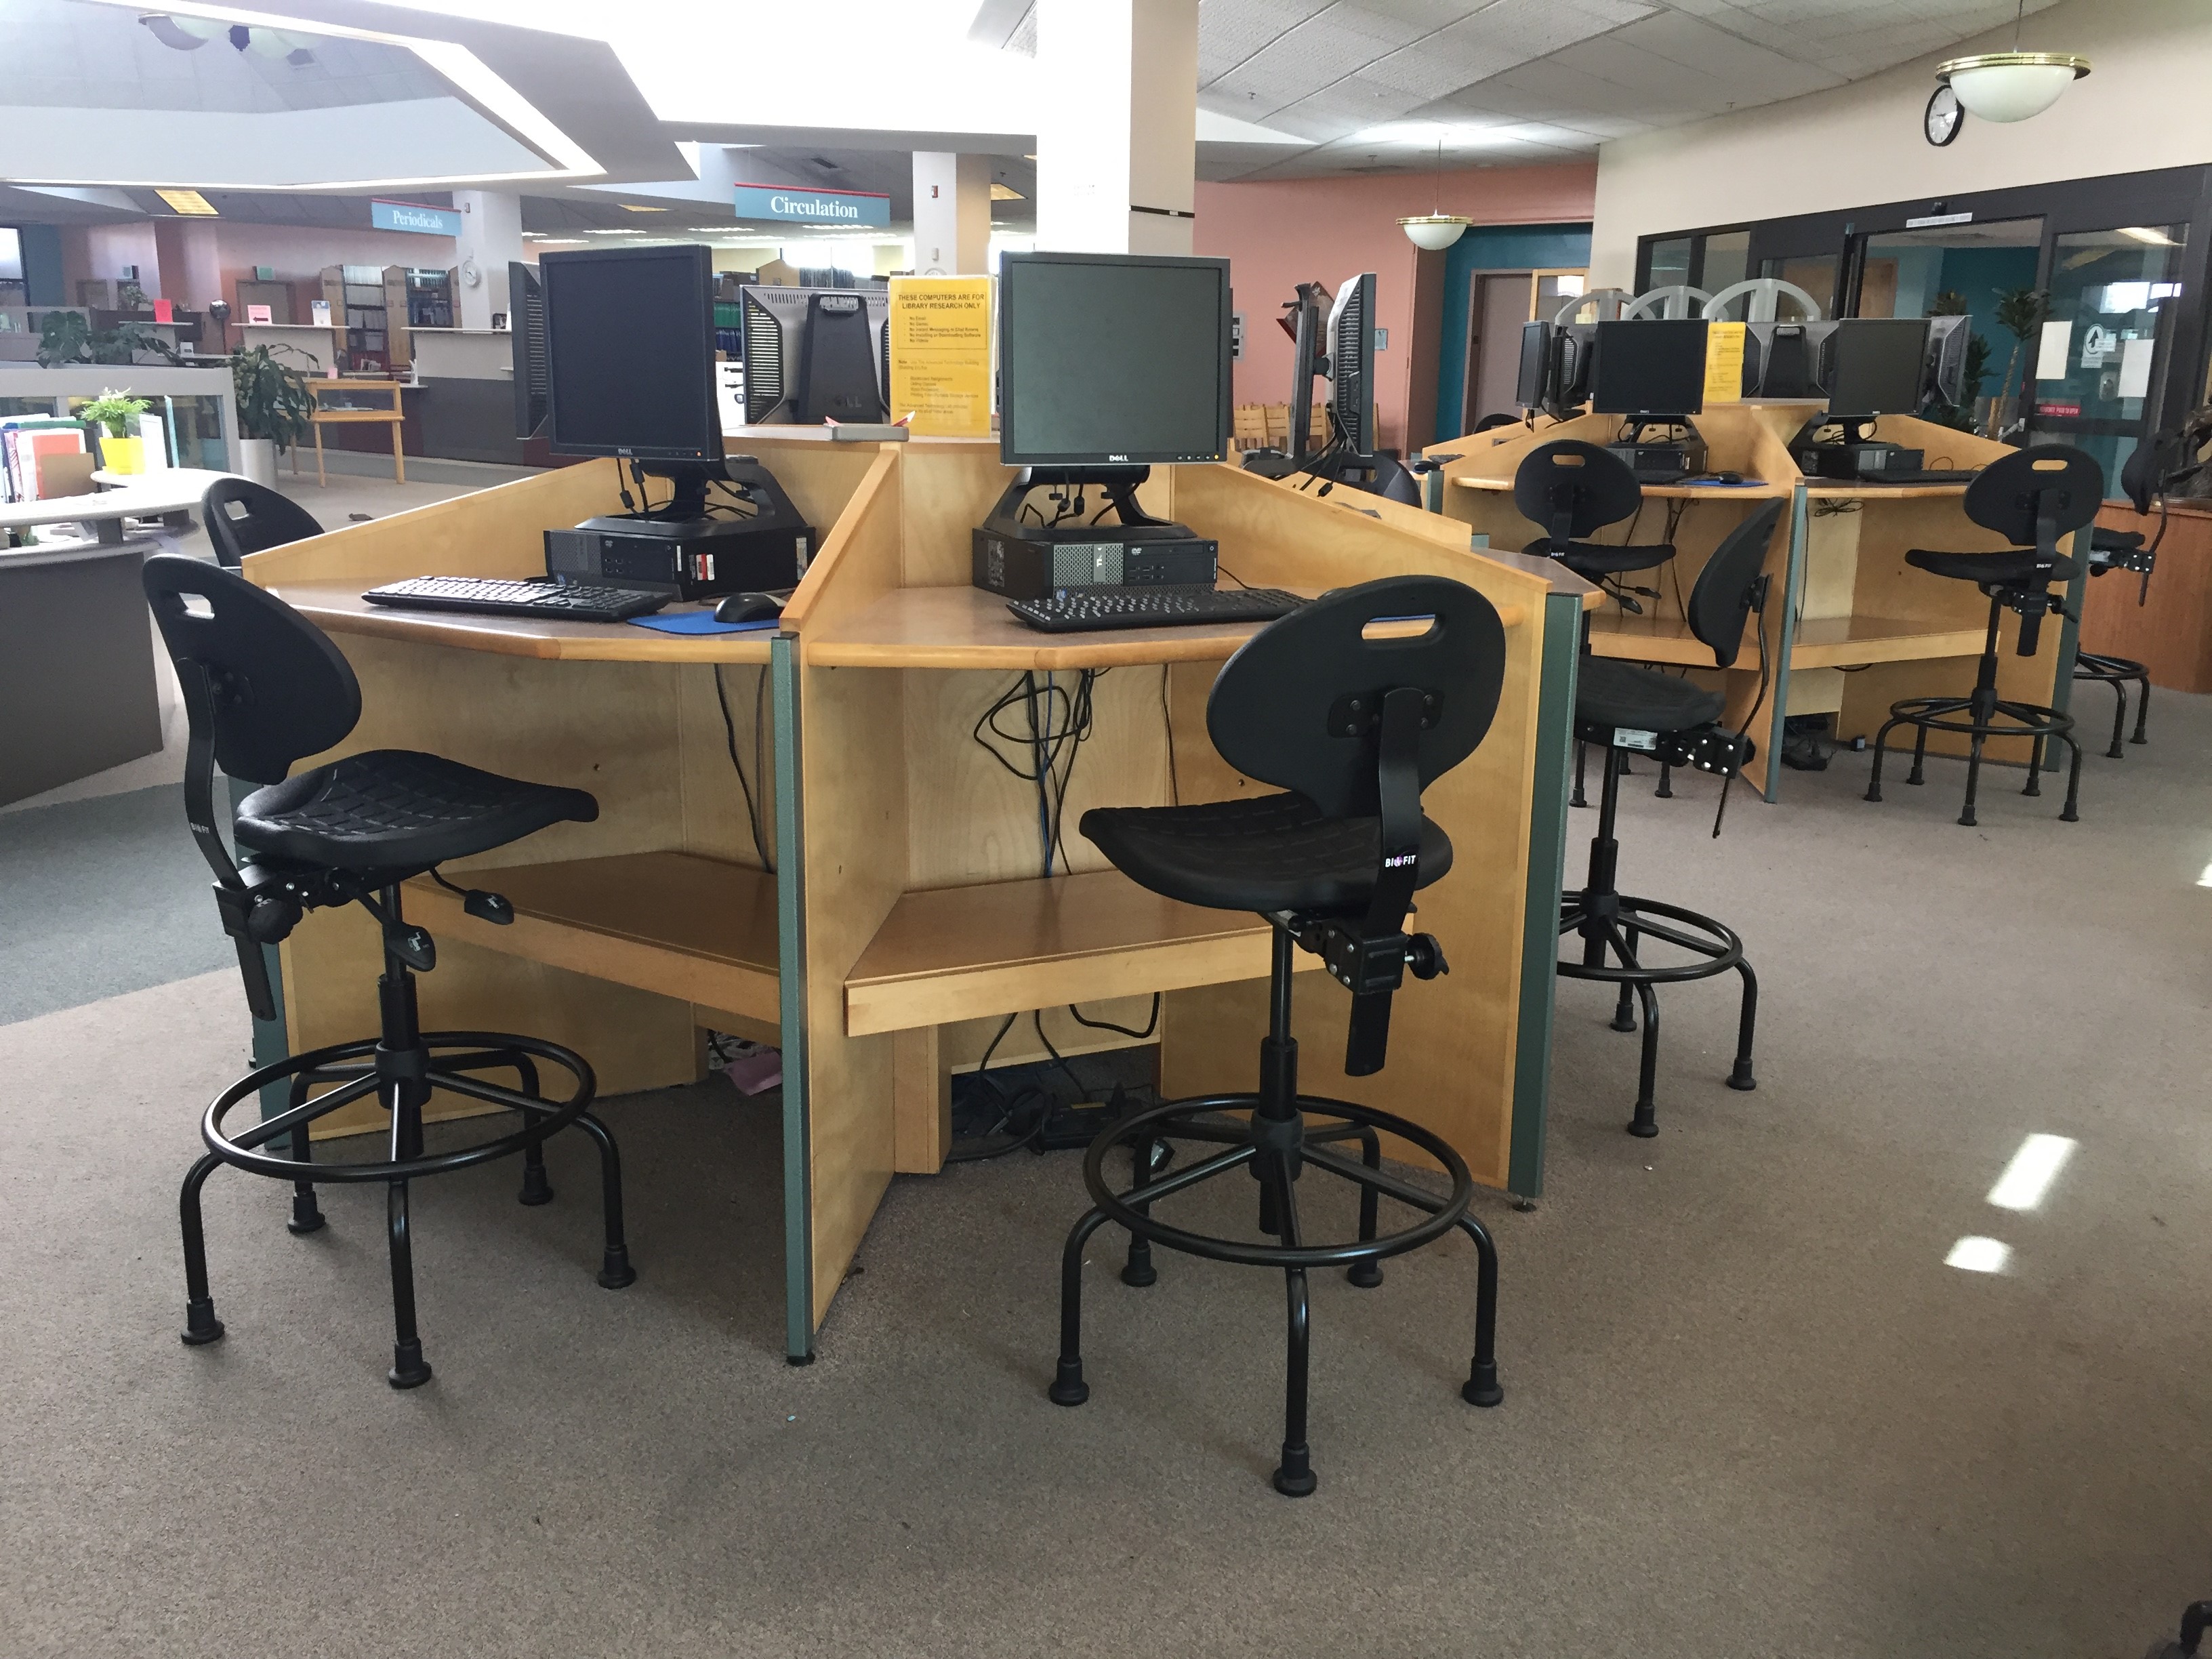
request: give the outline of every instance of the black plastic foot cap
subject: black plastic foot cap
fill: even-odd
[[[1863,798],[1866,801],[1879,803],[1884,799],[1878,789],[1869,789]]]
[[[393,1365],[387,1373],[387,1382],[395,1389],[409,1389],[420,1386],[432,1378],[432,1369],[423,1359],[420,1340],[402,1344],[395,1344]]]
[[[1383,1274],[1378,1261],[1369,1261],[1353,1264],[1346,1272],[1347,1281],[1354,1286],[1364,1289],[1379,1286],[1382,1281]]]
[[[1138,1288],[1148,1287],[1156,1283],[1158,1276],[1156,1267],[1147,1260],[1133,1260],[1126,1264],[1121,1271],[1121,1282],[1129,1286]]]
[[[288,1231],[295,1236],[305,1236],[322,1230],[326,1225],[325,1218],[310,1200],[304,1207],[295,1201],[294,1212],[287,1224]]]
[[[625,1288],[635,1281],[637,1275],[629,1261],[625,1245],[608,1248],[604,1255],[602,1267],[598,1275],[598,1282],[603,1287],[611,1290]]]
[[[1066,1407],[1076,1407],[1086,1403],[1090,1391],[1083,1378],[1081,1360],[1063,1358],[1058,1362],[1057,1374],[1048,1390],[1048,1396],[1054,1403]]]
[[[1626,1016],[1616,1015],[1609,1027],[1616,1032],[1632,1033],[1637,1030],[1638,1027],[1635,1017],[1632,1014]]]
[[[1971,813],[1966,813],[1961,815],[1956,821],[1960,827],[1977,827],[1977,820],[1974,815]]]
[[[2079,821],[2079,816],[2077,811],[2069,809],[2060,813],[2060,821],[2071,823]]]
[[[1627,1132],[1632,1136],[1641,1139],[1656,1138],[1658,1131],[1656,1121],[1638,1118],[1627,1126]]]
[[[1317,1477],[1310,1468],[1309,1450],[1303,1447],[1296,1449],[1285,1445],[1282,1465],[1273,1473],[1273,1480],[1276,1490],[1285,1497],[1300,1498],[1312,1494],[1317,1489]]]
[[[526,1206],[537,1206],[550,1202],[555,1195],[543,1170],[526,1167],[518,1199],[519,1203]]]
[[[1494,1407],[1503,1402],[1504,1394],[1498,1379],[1495,1363],[1477,1363],[1472,1367],[1470,1377],[1462,1387],[1462,1398],[1470,1404],[1480,1407]]]
[[[1749,1091],[1757,1089],[1757,1081],[1753,1073],[1750,1062],[1738,1062],[1728,1080],[1728,1087],[1741,1091]]]
[[[215,1316],[211,1298],[187,1301],[187,1326],[180,1334],[182,1342],[189,1346],[204,1346],[221,1340],[226,1332],[223,1323]]]

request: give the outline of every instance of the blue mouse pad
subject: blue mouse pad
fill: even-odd
[[[711,635],[773,630],[780,627],[780,620],[772,618],[738,623],[719,622],[711,610],[649,615],[629,619],[633,625],[667,634],[683,635]]]

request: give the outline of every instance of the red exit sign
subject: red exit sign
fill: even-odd
[[[2036,411],[2039,415],[2053,416],[2078,417],[2082,413],[2080,404],[2039,403],[2036,406]]]

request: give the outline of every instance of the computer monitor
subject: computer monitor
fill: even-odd
[[[1600,322],[1596,326],[1595,367],[1589,385],[1592,412],[1656,420],[1693,415],[1702,410],[1705,374],[1707,324],[1703,319]]]
[[[549,413],[550,392],[545,341],[545,313],[543,288],[535,266],[516,260],[509,264],[511,357],[517,439],[526,440],[537,436]]]
[[[1354,457],[1366,458],[1375,453],[1375,424],[1373,392],[1375,273],[1366,272],[1348,279],[1338,289],[1328,321],[1329,403],[1337,436]]]
[[[1006,254],[1000,274],[1000,327],[1002,400],[1001,459],[1009,465],[1076,467],[1214,461],[1227,451],[1231,404],[1230,267],[1225,258],[1037,252]]]
[[[878,422],[886,419],[890,395],[888,291],[877,289],[827,289],[750,285],[739,290],[744,365],[744,406],[745,424],[822,424],[826,418],[842,422]]]
[[[1765,321],[1747,324],[1742,395],[1747,399],[1773,401],[1813,399],[1822,396],[1819,376],[1824,341],[1835,325],[1831,322],[1796,322]]]
[[[1516,403],[1524,410],[1539,409],[1546,404],[1553,357],[1553,337],[1551,324],[1538,320],[1524,323],[1522,327],[1515,396]]]
[[[672,245],[547,254],[540,258],[550,447],[559,453],[624,457],[667,475],[670,463],[708,464],[718,472],[724,451],[715,390],[710,250],[703,245]]]
[[[1920,406],[1929,332],[1927,318],[1908,319],[1839,319],[1826,340],[1825,363],[1820,378],[1831,421],[1869,421],[1886,414],[1914,415]]]
[[[1931,396],[1948,407],[1956,408],[1961,400],[1966,354],[1972,337],[1971,318],[1961,313],[1929,318],[1923,382],[1923,398]]]

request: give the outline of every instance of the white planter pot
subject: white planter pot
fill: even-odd
[[[238,471],[250,481],[271,488],[275,488],[276,473],[276,448],[273,440],[246,438],[238,441],[239,459]]]

